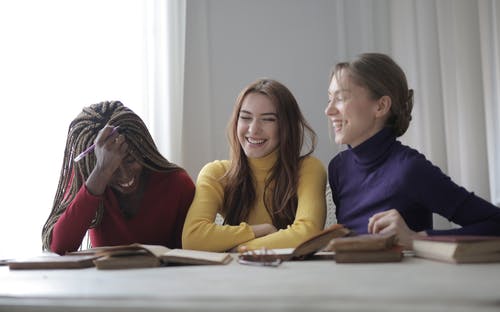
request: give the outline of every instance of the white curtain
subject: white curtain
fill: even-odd
[[[498,48],[498,4],[494,1],[444,0],[436,1],[394,0],[391,4],[391,13],[392,55],[402,64],[409,76],[410,84],[415,90],[415,120],[407,135],[402,139],[407,143],[420,149],[436,164],[451,176],[453,180],[486,199],[499,204],[498,184],[500,156],[498,146],[500,134],[497,124],[498,120],[498,64],[500,56]]]
[[[146,70],[146,96],[145,103],[146,121],[160,151],[167,159],[183,166],[182,148],[183,136],[183,106],[184,72],[186,0],[153,0],[144,2],[146,7],[145,14],[146,48],[145,66]]]
[[[483,87],[484,95],[486,132],[487,136],[487,152],[488,160],[490,189],[492,202],[500,207],[500,127],[499,123],[500,119],[500,4],[494,0],[480,0],[479,5],[480,35]]]

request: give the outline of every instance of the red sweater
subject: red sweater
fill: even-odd
[[[100,202],[104,200],[104,213],[102,221],[97,227],[89,230],[90,240],[93,247],[119,245],[136,243],[162,245],[172,248],[181,248],[181,238],[184,221],[194,195],[195,187],[187,173],[181,170],[168,173],[156,172],[150,172],[140,207],[136,215],[129,219],[124,218],[115,195],[112,190],[108,187],[103,195],[95,196],[89,193],[85,186],[81,187],[74,200],[60,217],[53,228],[50,250],[59,254],[63,254],[68,251],[74,251],[78,249],[95,215]]]

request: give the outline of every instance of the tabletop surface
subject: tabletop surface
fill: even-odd
[[[364,311],[439,311],[445,309],[451,311],[500,311],[500,263],[486,264],[450,264],[406,256],[401,263],[338,264],[331,260],[288,261],[277,267],[261,267],[242,265],[233,260],[229,265],[178,266],[142,269],[112,270],[99,270],[92,268],[65,270],[10,270],[5,266],[0,266],[0,311],[230,311]]]

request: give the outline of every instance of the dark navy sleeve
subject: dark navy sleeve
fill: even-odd
[[[328,168],[328,178],[329,186],[331,190],[332,198],[337,208],[339,204],[338,199],[339,184],[338,181],[338,171],[342,169],[342,168],[339,164],[339,155],[338,155],[332,159],[329,163]],[[338,211],[336,209],[336,215]]]
[[[422,157],[415,157],[408,162],[409,166],[406,170],[408,179],[405,184],[407,185],[409,195],[413,200],[429,210],[440,215],[461,226],[461,228],[446,230],[431,230],[425,231],[430,235],[446,235],[457,234],[464,235],[468,234],[473,235],[500,235],[500,209],[492,204],[453,182],[450,177],[445,174],[437,167],[420,155]]]

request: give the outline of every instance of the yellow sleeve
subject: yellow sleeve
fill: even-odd
[[[245,246],[249,249],[256,249],[264,247],[269,248],[294,248],[304,241],[321,231],[324,226],[326,215],[326,201],[325,190],[327,177],[325,168],[319,159],[310,156],[304,159],[301,166],[299,174],[298,194],[298,203],[296,215],[294,222],[285,229],[283,229],[269,235],[251,240],[239,245]]]
[[[220,180],[227,170],[227,161],[214,161],[204,166],[200,172],[197,181],[195,195],[192,203],[188,211],[183,230],[182,237],[182,248],[187,249],[214,251],[220,252],[226,251],[238,245],[255,237],[251,227],[243,221],[239,226],[221,225],[214,224],[217,212],[221,210],[223,204],[224,194],[224,186]]]

